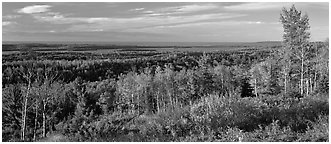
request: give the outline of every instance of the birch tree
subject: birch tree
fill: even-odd
[[[27,124],[27,118],[28,102],[29,98],[30,100],[32,80],[33,74],[32,69],[29,68],[26,73],[24,73],[22,74],[25,80],[26,80],[28,84],[27,84],[23,98],[22,113],[23,113],[22,116],[22,128],[21,126],[22,130],[20,131],[22,131],[21,140],[24,141],[25,141],[26,130]]]
[[[309,47],[309,42],[310,34],[308,31],[310,27],[308,22],[309,20],[307,13],[303,15],[301,12],[296,9],[294,5],[289,9],[283,8],[280,17],[280,19],[283,25],[284,30],[283,39],[283,61],[284,87],[285,95],[287,92],[289,82],[293,82],[293,80],[298,79],[300,80],[299,84],[300,94],[303,95],[304,91],[304,82],[306,67],[307,54]]]

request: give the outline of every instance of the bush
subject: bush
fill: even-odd
[[[321,141],[325,142],[329,141],[329,119],[328,115],[324,115],[326,116],[319,116],[317,121],[312,123],[312,126],[307,128],[309,129],[300,137],[298,141],[306,141],[323,142]]]
[[[256,98],[243,98],[243,99],[235,97],[220,97],[217,99],[213,100],[211,106],[211,110],[209,113],[207,118],[204,118],[209,121],[203,121],[204,124],[209,124],[209,127],[213,129],[215,131],[219,131],[228,127],[233,128],[237,127],[238,128],[244,131],[251,131],[257,128],[260,123],[260,121],[262,114],[263,110],[266,106],[262,103],[256,101]]]
[[[260,128],[255,130],[251,132],[245,133],[243,140],[244,141],[257,141],[262,142],[260,141],[269,142],[285,142],[294,141],[298,138],[297,137],[289,127],[283,127],[283,128],[279,125],[279,121],[277,120],[275,121],[274,121],[270,124],[264,127],[260,126]]]

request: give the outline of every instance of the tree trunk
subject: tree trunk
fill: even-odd
[[[24,107],[22,119],[23,123],[22,128],[22,141],[26,140],[25,139],[25,135],[26,121],[26,117],[27,103],[27,96],[25,96],[24,102],[25,100],[24,105]]]
[[[313,85],[311,77],[309,79],[310,89],[310,93],[314,92],[313,91]]]
[[[21,127],[21,140],[24,141],[24,125],[23,127],[24,121],[24,102],[23,101],[25,100],[23,96],[22,100],[23,104],[22,105],[22,115],[21,122],[22,126]]]
[[[309,80],[307,78],[306,82],[307,92],[306,91],[308,97],[309,93]]]
[[[314,86],[313,91],[315,91],[317,86],[317,72],[315,70],[314,75]]]
[[[257,79],[256,78],[254,79],[255,85],[254,86],[255,96],[258,97],[257,88]]]
[[[137,99],[138,110],[138,113],[140,113],[140,94],[138,94],[137,97],[138,101]]]
[[[175,111],[174,110],[174,106],[175,102],[174,101],[176,100],[173,99],[174,95],[174,91],[173,87],[174,89],[173,85],[173,81],[169,81],[171,82],[171,87],[170,91],[171,89],[170,93],[171,105],[171,109],[172,111],[171,112]]]
[[[38,104],[36,101],[35,110],[35,118],[34,122],[35,120],[34,133],[33,140],[36,141],[36,135],[37,129],[37,125],[38,111]]]
[[[170,91],[168,91],[168,94],[170,102],[170,106],[171,112],[173,112],[173,108],[172,110],[173,106],[172,97]]]
[[[162,94],[162,99],[163,103],[162,107],[162,111],[165,112],[166,106],[167,108],[166,95],[164,94]]]
[[[304,90],[304,57],[303,48],[302,46],[301,59],[301,70],[300,85],[300,92],[301,96],[303,96]]]
[[[287,73],[285,69],[286,69],[285,67],[284,72],[284,93],[286,96],[287,92]]]
[[[43,119],[43,137],[46,137],[46,104],[44,100],[43,107],[43,111],[42,115]]]
[[[156,97],[157,101],[156,99],[157,108],[157,112],[160,112],[160,106],[159,99],[159,95],[160,93],[158,89],[157,94],[157,99]]]
[[[135,113],[136,109],[135,111],[134,107],[131,107],[134,103],[134,97],[132,92],[131,94],[131,99],[130,110],[131,108],[130,112],[133,113]]]
[[[162,111],[162,113],[165,105],[164,96],[163,96],[162,92],[160,93],[161,98],[160,98],[161,100],[160,100],[160,111]],[[161,90],[160,90],[161,91]]]
[[[30,77],[29,75],[28,86],[26,96],[24,98],[24,107],[22,119],[23,121],[22,132],[22,136],[21,138],[23,142],[25,139],[26,122],[27,113],[27,109],[28,97],[30,92],[31,82]]]

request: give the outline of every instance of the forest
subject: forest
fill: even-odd
[[[126,49],[102,54],[90,52],[80,52],[82,50],[106,49],[110,47],[121,48],[128,46],[115,46],[73,45],[57,44],[53,45],[41,44],[21,44],[3,45],[2,64],[2,142],[44,142],[48,141],[93,142],[236,142],[288,142],[329,141],[329,68],[328,59],[329,39],[322,42],[310,42],[308,16],[302,14],[293,6],[288,9],[283,9],[280,17],[284,30],[283,40],[280,46],[274,45],[256,46],[252,45],[242,46],[242,49],[224,50],[209,52],[198,52],[190,51],[190,47],[176,47],[180,49],[187,49],[187,51],[170,51],[147,50],[142,46],[131,46]],[[16,53],[4,54],[4,51],[19,51]]]

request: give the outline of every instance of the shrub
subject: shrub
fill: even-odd
[[[224,131],[222,131],[218,133],[217,134],[215,141],[222,142],[242,142],[245,136],[245,133],[241,130],[240,129],[235,127],[236,128],[229,128]]]
[[[255,130],[251,132],[245,133],[245,137],[244,137],[243,141],[259,141],[259,142],[263,141],[268,142],[284,142],[295,141],[297,138],[297,136],[293,133],[289,127],[283,127],[283,128],[279,125],[279,121],[277,120],[275,121],[274,121],[270,124],[264,127],[260,126],[260,128]]]
[[[217,100],[214,102],[219,104],[215,105],[215,106],[209,116],[210,121],[209,123],[211,128],[215,130],[215,131],[219,131],[219,129],[224,129],[228,127],[232,128],[236,127],[244,131],[251,131],[257,128],[260,123],[260,121],[262,114],[263,110],[266,106],[262,103],[256,101],[256,98],[246,98],[242,99],[232,98],[220,97],[218,103],[217,101]]]
[[[320,115],[317,120],[316,122],[312,122],[312,126],[307,128],[309,129],[300,137],[298,141],[309,141],[320,142],[325,141],[323,142],[329,141],[329,119],[328,115],[323,115],[325,116]]]

